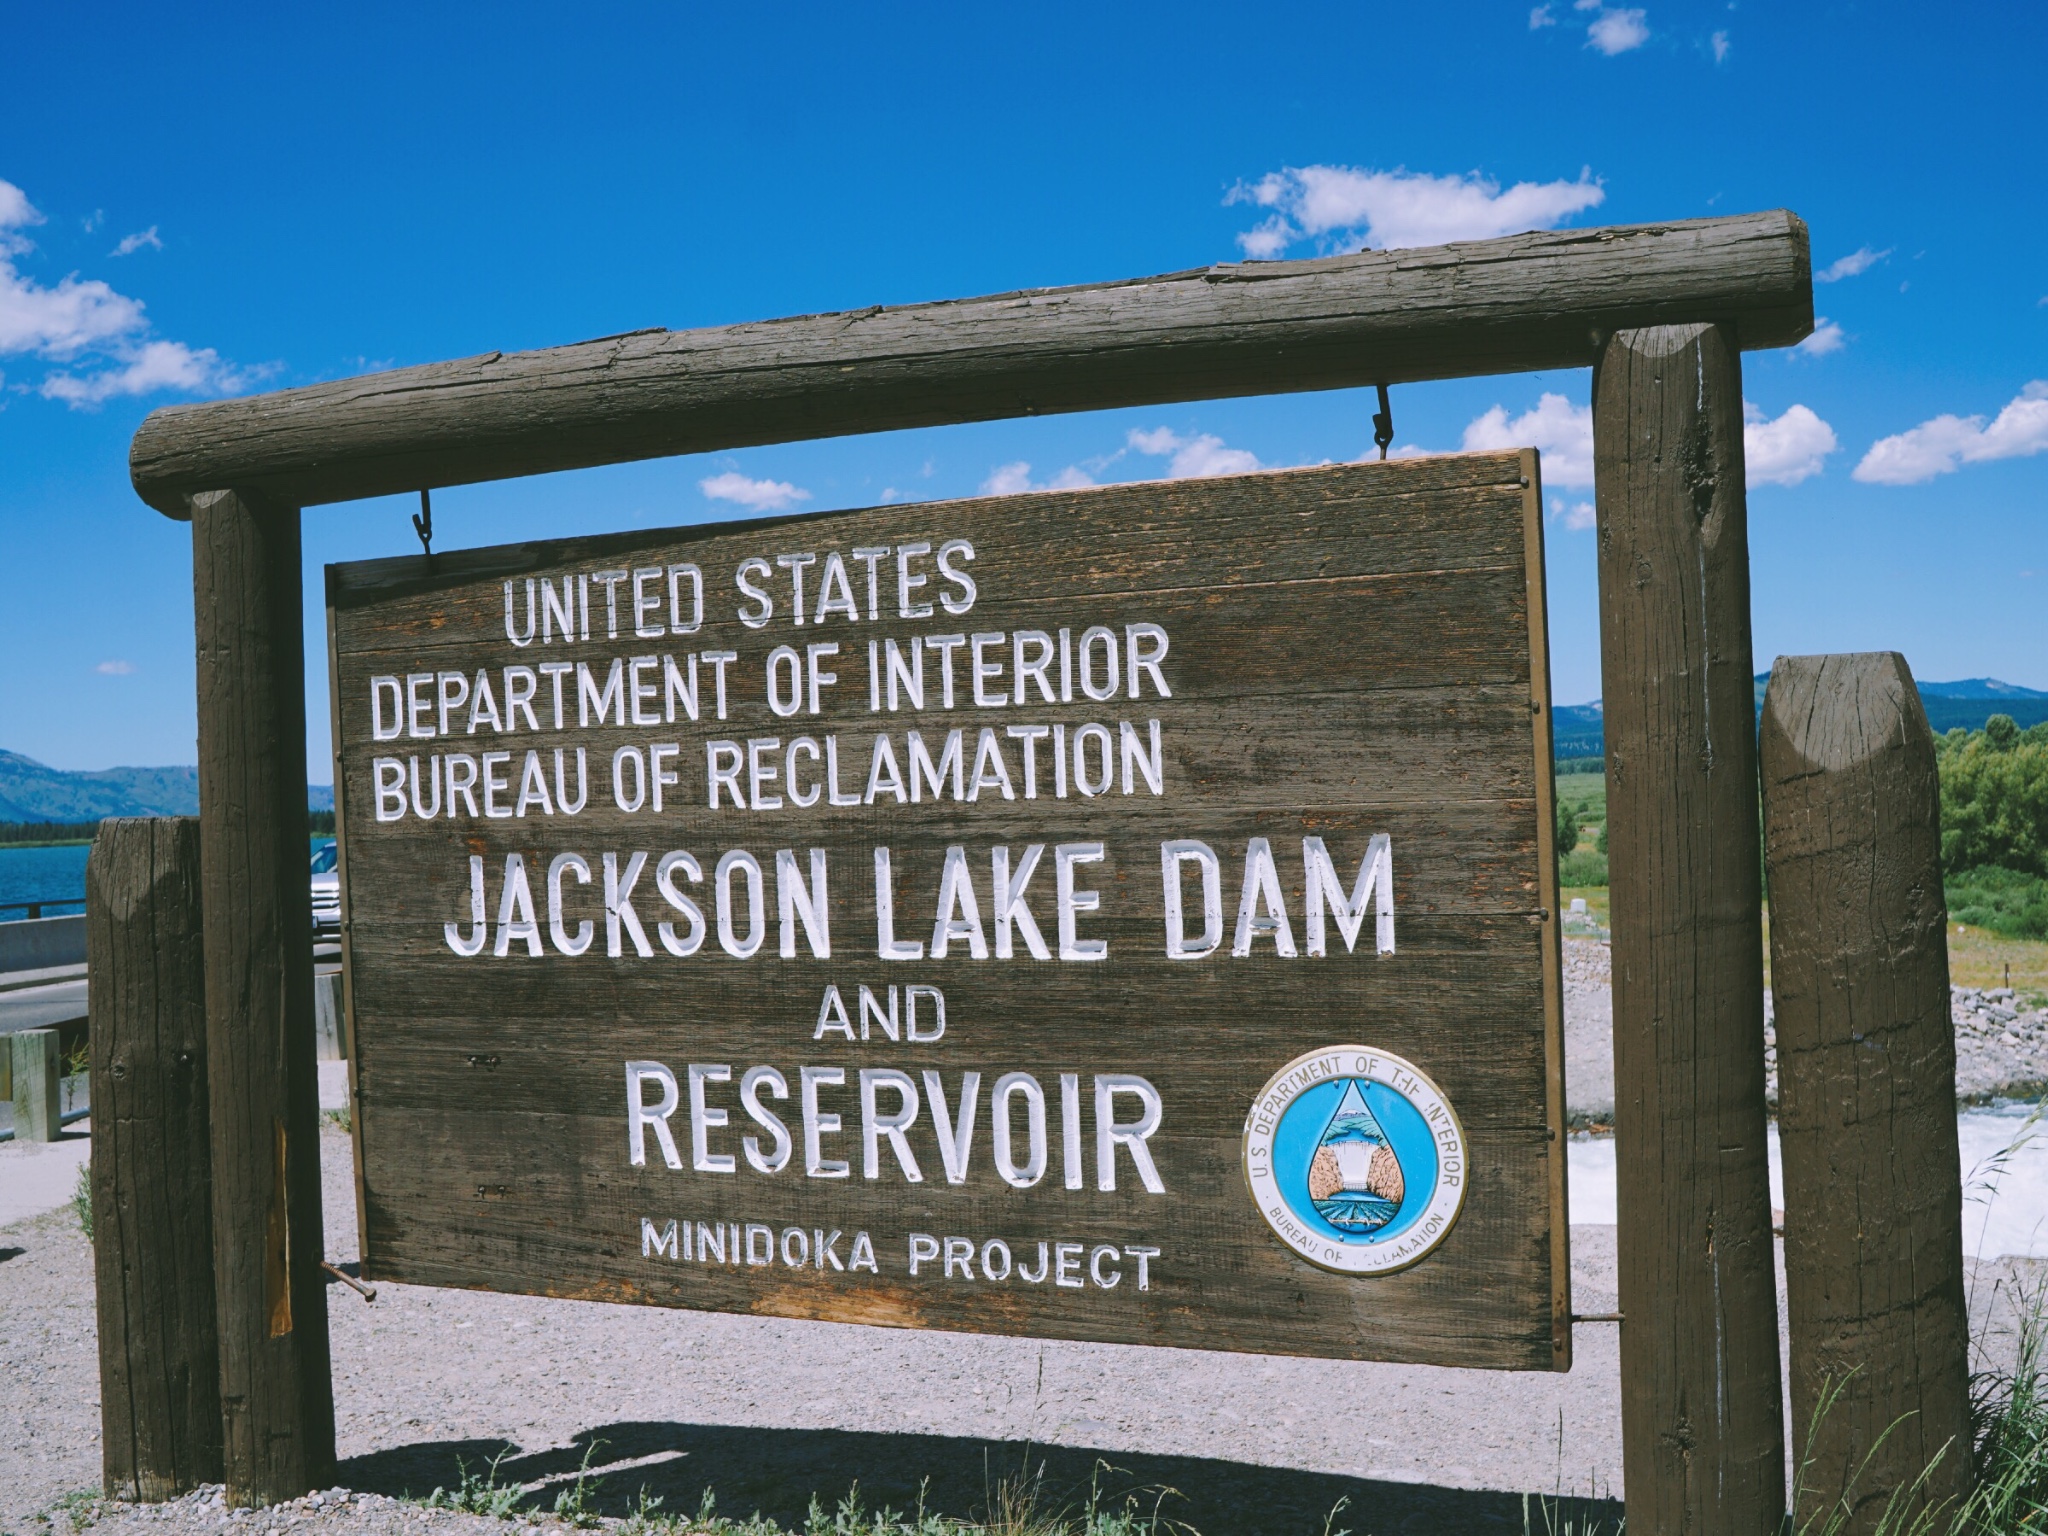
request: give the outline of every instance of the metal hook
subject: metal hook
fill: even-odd
[[[425,554],[430,557],[432,553],[431,544],[433,533],[431,505],[429,491],[423,487],[419,492],[422,511],[412,516],[412,524],[421,543]]]
[[[367,1302],[374,1302],[377,1294],[375,1287],[364,1283],[333,1264],[323,1261],[321,1267],[325,1272],[357,1292]]]
[[[1377,386],[1379,411],[1373,416],[1374,439],[1379,451],[1379,460],[1386,461],[1389,447],[1394,441],[1394,430],[1388,386],[1383,383]]]

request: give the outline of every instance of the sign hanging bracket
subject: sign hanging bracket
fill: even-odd
[[[1393,422],[1388,387],[1384,382],[1377,385],[1378,411],[1373,417],[1374,441],[1378,448],[1380,461],[1385,461],[1394,438]]]
[[[431,543],[433,532],[430,493],[424,486],[420,491],[421,512],[412,515],[412,524],[426,555],[432,557]],[[1384,405],[1384,389],[1382,389],[1382,401]],[[1386,455],[1382,449],[1382,459]]]

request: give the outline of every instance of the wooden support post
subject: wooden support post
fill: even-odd
[[[1784,1508],[1783,1416],[1766,1150],[1759,847],[1740,369],[1735,338],[1716,325],[1621,330],[1609,340],[1596,373],[1594,415],[1613,964],[1624,1483],[1631,1536],[1700,1532],[1744,1536],[1778,1532]]]
[[[156,1502],[222,1478],[222,1428],[212,1233],[199,828],[195,818],[128,818],[103,821],[89,857],[86,877],[93,1141],[92,1183],[104,1486],[112,1497]]]
[[[229,1503],[245,1507],[286,1500],[331,1483],[334,1463],[333,1412],[322,1247],[307,833],[303,630],[299,513],[230,490],[192,497],[207,1038],[225,1474]]]
[[[12,1102],[16,1140],[47,1142],[57,1139],[61,1122],[61,1092],[62,1072],[59,1033],[54,1027],[20,1031],[10,1037]]]
[[[1938,783],[1934,740],[1905,660],[1894,653],[1780,658],[1773,669],[1761,730],[1764,813],[1772,906],[1771,945],[1779,1050],[1793,1438],[1804,1489],[1795,1491],[1801,1520],[1839,1507],[1853,1532],[1873,1530],[1889,1498],[1940,1457],[1924,1491],[1931,1503],[1961,1501],[1972,1484],[1968,1344],[1945,905],[1940,864]],[[1838,1392],[1818,1426],[1814,1412],[1831,1387]]]

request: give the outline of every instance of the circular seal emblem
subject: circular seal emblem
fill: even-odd
[[[1334,1045],[1298,1057],[1279,1070],[1259,1094],[1244,1123],[1244,1156],[1247,1181],[1259,1212],[1287,1246],[1319,1267],[1360,1276],[1392,1273],[1418,1263],[1442,1242],[1459,1216],[1466,1185],[1467,1159],[1463,1128],[1442,1091],[1424,1072],[1402,1057],[1365,1045]]]

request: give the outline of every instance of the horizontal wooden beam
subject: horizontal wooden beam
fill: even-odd
[[[1616,329],[1714,321],[1746,349],[1792,345],[1813,329],[1809,247],[1805,223],[1786,211],[1675,223],[1556,232],[1294,262],[1232,263],[1160,277],[674,332],[655,329],[527,353],[491,354],[240,399],[158,409],[131,444],[131,479],[144,501],[173,517],[188,517],[188,496],[225,487],[298,506],[686,453],[1017,416],[1589,365]]]

